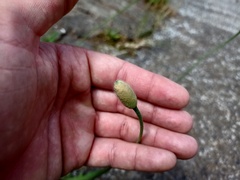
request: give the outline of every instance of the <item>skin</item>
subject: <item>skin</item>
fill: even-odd
[[[42,179],[57,179],[61,176],[82,165],[97,166],[109,166],[121,168],[148,171],[164,171],[175,167],[177,158],[186,159],[193,157],[197,151],[197,144],[195,139],[186,134],[192,127],[192,119],[190,115],[181,109],[187,105],[189,100],[189,94],[183,87],[159,75],[154,74],[117,58],[71,46],[43,43],[39,41],[40,37],[58,20],[70,10],[76,2],[72,0],[0,0],[0,124],[0,179]],[[143,116],[144,121],[144,130],[142,144],[134,144],[138,136],[139,126],[136,116],[133,111],[124,107],[120,104],[112,90],[113,83],[117,79],[121,79],[131,84],[139,99],[138,106]]]

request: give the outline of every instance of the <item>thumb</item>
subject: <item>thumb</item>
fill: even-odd
[[[30,29],[32,29],[35,34],[39,36],[43,35],[49,28],[67,13],[73,8],[77,1],[78,0],[20,0],[22,1],[16,0],[2,0],[0,3],[0,9],[4,9],[5,14],[6,16],[5,17],[13,18],[14,16],[15,22],[16,22],[27,25]]]

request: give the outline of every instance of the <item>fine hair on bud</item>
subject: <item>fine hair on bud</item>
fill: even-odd
[[[137,105],[137,97],[135,93],[128,83],[125,82],[121,80],[116,80],[114,84],[114,90],[118,98],[119,98],[123,105],[131,109],[135,108]]]

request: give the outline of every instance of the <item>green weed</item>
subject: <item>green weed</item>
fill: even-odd
[[[61,33],[57,31],[53,30],[51,30],[45,34],[41,37],[41,41],[46,42],[55,42],[60,39],[61,35]]]

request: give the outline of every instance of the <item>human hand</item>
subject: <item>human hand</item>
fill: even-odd
[[[129,63],[113,57],[75,47],[48,43],[41,43],[40,38],[48,29],[52,25],[73,7],[76,1],[54,0],[50,1],[32,0],[1,0],[0,5],[0,24],[1,28],[0,35],[0,131],[0,174],[3,179],[56,179],[74,169],[83,165],[96,166],[110,166],[119,168],[149,171],[164,171],[174,167],[177,158],[188,159],[195,155],[197,148],[197,144],[194,138],[186,134],[192,128],[192,119],[190,115],[181,109],[187,105],[189,98],[187,91],[179,85],[161,76],[149,72]],[[139,125],[135,113],[121,105],[112,91],[113,84],[116,79],[123,79],[132,86],[138,97],[138,106],[141,111],[145,123],[142,144],[135,144],[139,131]]]

